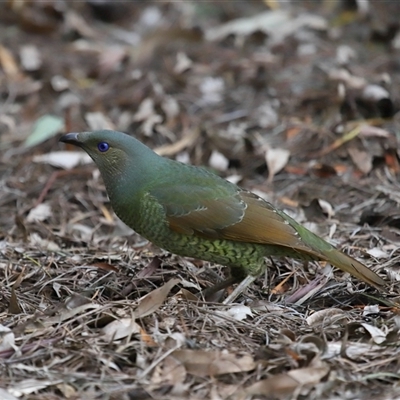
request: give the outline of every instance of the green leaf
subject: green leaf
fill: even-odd
[[[53,137],[61,131],[64,127],[64,119],[53,115],[44,115],[36,121],[32,133],[28,137],[25,142],[25,147],[31,147],[41,143],[48,139]]]

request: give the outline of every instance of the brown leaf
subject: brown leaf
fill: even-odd
[[[198,138],[200,134],[200,129],[195,129],[188,132],[179,140],[170,145],[161,146],[153,150],[157,153],[162,156],[168,156],[170,157],[175,155],[180,152],[184,149],[193,145]]]
[[[348,152],[353,162],[357,167],[359,170],[365,174],[367,174],[372,170],[373,164],[372,155],[369,154],[365,151],[354,146],[355,147],[350,147],[348,148]]]
[[[202,377],[209,376],[214,376],[223,374],[250,371],[254,369],[256,365],[252,356],[249,354],[244,353],[238,354],[216,351],[190,350],[178,350],[173,353],[173,356],[184,364],[188,373],[193,375]]]
[[[107,222],[111,224],[114,223],[114,219],[113,216],[108,209],[104,205],[100,205],[100,208]]]
[[[274,375],[267,379],[257,382],[246,389],[246,393],[249,395],[256,395],[281,396],[288,395],[294,392],[296,388],[307,386],[313,386],[319,383],[329,372],[329,367],[322,365],[321,366],[304,368],[293,370],[283,374]]]
[[[141,318],[151,314],[157,310],[163,303],[168,295],[170,291],[174,286],[181,281],[178,279],[172,279],[161,287],[154,290],[142,298],[136,310],[135,309],[135,314],[136,318]]]
[[[20,71],[17,63],[13,55],[10,50],[9,50],[5,47],[1,45],[0,46],[0,64],[2,68],[5,73],[9,78],[14,79],[18,78],[20,74]]]
[[[316,312],[307,317],[306,322],[311,326],[322,326],[326,327],[339,320],[347,319],[347,315],[345,314],[343,310],[336,308],[327,308],[329,309],[324,309]]]
[[[399,159],[397,155],[396,150],[392,149],[387,149],[385,152],[385,162],[393,174],[397,174],[396,175],[400,173],[400,166]]]
[[[310,171],[311,172],[316,176],[320,178],[329,178],[337,175],[337,172],[335,168],[331,166],[326,164],[322,164],[318,163],[318,164],[313,165]]]
[[[140,338],[143,343],[145,343],[146,346],[157,346],[157,344],[153,339],[143,328],[139,327],[140,329]]]
[[[90,264],[91,267],[95,267],[99,269],[106,270],[104,271],[109,271],[118,272],[118,268],[106,262],[96,262],[98,263],[94,263]]]
[[[302,131],[302,127],[298,126],[292,126],[294,127],[289,127],[286,132],[286,137],[288,140],[292,139],[296,136]]]
[[[13,287],[11,290],[11,293],[9,305],[8,309],[9,313],[14,314],[21,314],[22,311],[19,305],[18,299],[15,291]]]
[[[163,363],[158,365],[154,371],[152,378],[152,383],[157,384],[166,384],[174,386],[182,383],[185,381],[187,373],[184,365],[176,358],[172,356],[170,356],[165,359]]]
[[[158,268],[160,267],[161,263],[161,259],[157,257],[154,257],[151,262],[142,269],[140,270],[136,276],[136,278],[141,279],[143,279],[153,275]]]
[[[194,294],[188,290],[184,288],[182,288],[178,293],[178,295],[182,296],[183,298],[184,299],[188,301],[193,301],[197,302],[201,299]]]

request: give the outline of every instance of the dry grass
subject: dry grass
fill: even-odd
[[[81,398],[117,399],[132,398],[214,398],[244,398],[251,393],[282,395],[292,393],[309,398],[332,398],[344,396],[374,396],[394,385],[398,378],[398,319],[393,307],[387,307],[379,294],[359,283],[340,278],[340,273],[335,272],[336,279],[321,278],[326,284],[318,286],[310,299],[308,290],[297,297],[297,304],[285,304],[286,291],[295,292],[319,270],[290,260],[275,260],[275,266],[268,269],[268,287],[263,290],[261,278],[240,301],[245,303],[241,307],[192,301],[188,291],[194,292],[211,283],[200,264],[161,252],[129,232],[114,218],[111,222],[95,204],[106,199],[100,180],[83,173],[77,178],[60,177],[46,200],[52,212],[48,222],[26,222],[26,218],[17,213],[20,222],[12,226],[1,242],[2,259],[1,266],[3,306],[1,312],[1,324],[9,328],[13,344],[0,351],[2,384],[13,394],[23,393],[26,399]],[[366,248],[380,233],[364,228],[347,240],[354,248]],[[48,167],[30,164],[31,173],[24,187],[31,188],[46,175]],[[11,222],[16,210],[12,201],[1,206]],[[24,169],[20,164],[7,183],[11,186],[21,178],[17,172]],[[160,294],[157,289],[177,278],[177,284]],[[39,191],[35,190],[26,202],[34,203]],[[381,303],[380,307],[371,310],[364,305]],[[155,295],[149,300],[142,299],[148,292]],[[355,230],[348,223],[349,233]],[[347,236],[344,230],[338,237]],[[276,287],[286,279],[288,283]]]
[[[384,104],[363,98],[359,79],[369,88],[387,73],[394,88],[400,83],[392,37],[380,38],[387,46],[376,45],[373,17],[348,22],[349,15],[337,5],[331,32],[302,28],[275,44],[258,32],[231,42],[231,36],[211,42],[190,27],[196,21],[204,33],[228,20],[264,12],[266,2],[232,3],[197,8],[181,3],[154,3],[145,20],[143,4],[122,4],[116,20],[105,25],[86,3],[70,2],[63,10],[25,1],[20,9],[11,1],[0,17],[4,45],[0,49],[0,93],[5,102],[0,111],[0,399],[232,399],[394,399],[400,397],[398,291],[400,248],[398,214],[400,199],[398,141],[398,99],[389,87]],[[130,132],[166,156],[205,165],[219,169],[220,173],[263,195],[328,240],[374,269],[388,282],[388,294],[380,293],[328,266],[283,259],[267,260],[269,268],[233,306],[223,306],[217,296],[208,303],[194,296],[225,273],[222,267],[174,256],[152,246],[119,222],[110,208],[101,178],[92,164],[64,171],[34,158],[60,149],[56,136],[30,149],[22,143],[42,114],[56,114],[62,117],[68,131],[79,131],[98,123]],[[39,70],[27,72],[16,51],[26,44],[35,45],[43,61]],[[337,59],[337,36],[357,54],[344,69]],[[376,8],[381,26],[390,27],[394,4]],[[268,149],[284,149],[290,158],[279,167]],[[208,104],[203,82],[213,87],[223,100]],[[53,77],[65,77],[69,86],[58,91],[51,84]],[[352,26],[370,33],[369,39],[359,39]],[[309,9],[313,16],[326,16],[326,8]],[[151,16],[155,21],[159,11],[161,16],[152,31],[146,24]],[[50,19],[44,30],[34,14]],[[335,76],[347,68],[350,75],[338,82]],[[147,38],[136,45],[137,35]],[[291,11],[301,13],[298,3]]]

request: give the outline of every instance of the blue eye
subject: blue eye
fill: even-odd
[[[99,151],[102,152],[106,152],[109,148],[109,144],[106,142],[99,142],[97,146]]]

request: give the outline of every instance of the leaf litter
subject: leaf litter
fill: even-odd
[[[185,398],[276,399],[398,398],[399,325],[397,308],[400,257],[398,120],[399,100],[395,89],[399,79],[395,69],[399,32],[389,32],[399,8],[395,2],[377,7],[373,2],[356,2],[351,11],[344,2],[281,4],[277,2],[241,3],[122,3],[89,1],[64,3],[31,1],[9,1],[0,18],[1,31],[12,32],[0,47],[0,89],[3,100],[0,118],[0,286],[0,397],[6,399],[79,399]],[[390,296],[381,294],[329,266],[286,259],[267,260],[270,267],[232,307],[206,301],[197,293],[217,282],[225,270],[198,260],[186,260],[162,251],[122,226],[111,211],[102,181],[86,154],[59,147],[57,133],[96,128],[113,128],[130,132],[165,156],[205,166],[272,201],[320,235],[375,269],[388,281]]]

